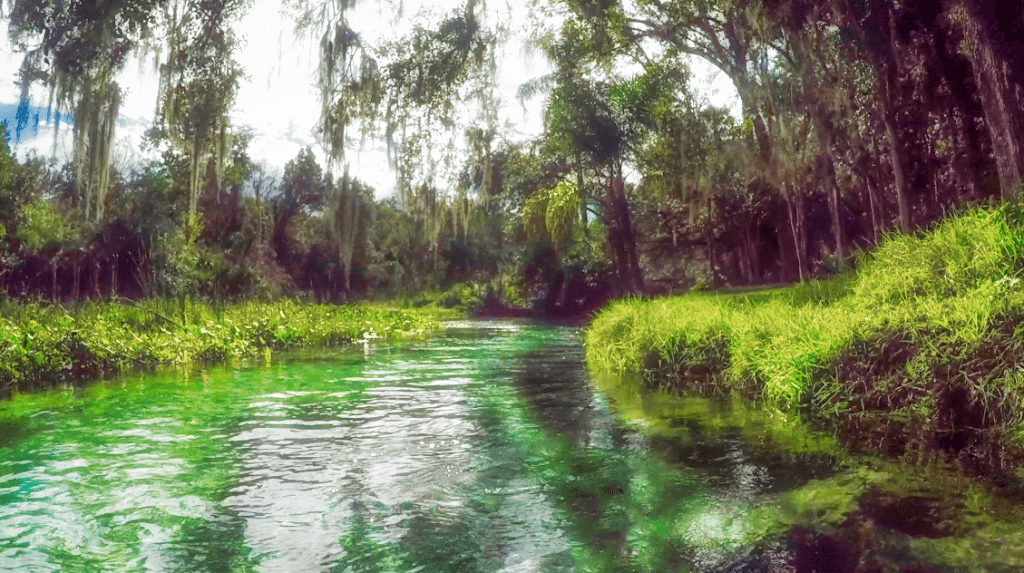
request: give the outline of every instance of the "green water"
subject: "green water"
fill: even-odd
[[[81,389],[18,396],[0,406],[0,571],[51,572],[151,571],[192,573],[241,571],[440,572],[711,571],[747,554],[751,543],[782,528],[837,475],[827,448],[811,435],[789,430],[791,444],[764,445],[765,437],[780,435],[764,417],[699,401],[673,405],[670,414],[650,414],[660,429],[637,418],[644,405],[612,388],[599,391],[585,373],[579,329],[495,321],[452,323],[446,333],[427,341],[393,346],[367,346],[284,357],[273,364],[214,368],[202,372],[130,376]],[[848,503],[843,486],[827,495]]]

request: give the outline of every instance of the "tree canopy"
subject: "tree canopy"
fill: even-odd
[[[32,84],[47,87],[52,111],[74,115],[74,163],[62,168],[34,160],[18,164],[7,150],[0,174],[0,218],[4,226],[4,283],[10,293],[41,289],[45,265],[75,274],[76,296],[97,296],[127,281],[140,286],[186,284],[216,296],[277,296],[307,291],[319,298],[350,299],[361,294],[413,291],[470,281],[519,304],[543,300],[547,308],[577,308],[592,292],[615,296],[714,286],[803,280],[843,270],[889,231],[911,232],[966,204],[1020,197],[1024,165],[1024,15],[1002,4],[972,0],[825,0],[633,1],[544,0],[531,3],[530,43],[551,65],[551,74],[522,80],[519,98],[542,100],[544,133],[526,141],[501,122],[500,63],[508,40],[522,32],[502,8],[470,0],[446,12],[404,14],[402,5],[382,3],[382,11],[410,24],[378,37],[367,34],[351,0],[295,0],[286,6],[299,32],[316,38],[318,67],[311,81],[321,100],[315,136],[326,160],[322,166],[311,148],[303,149],[277,174],[248,158],[249,133],[230,119],[245,71],[238,63],[237,22],[252,6],[242,0],[11,2],[8,13],[11,40],[24,57],[18,78],[23,100],[12,134],[16,140],[29,121],[27,95]],[[156,58],[161,84],[150,138],[164,154],[148,165],[112,167],[110,152],[123,91],[120,68],[132,53]],[[351,151],[374,139],[385,144],[395,177],[396,197],[383,201],[351,174]],[[696,57],[729,77],[741,100],[740,118],[701,99],[689,69]]]

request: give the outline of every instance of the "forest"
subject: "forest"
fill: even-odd
[[[259,131],[237,120],[249,72],[240,57],[246,40],[242,21],[262,0],[0,0],[18,67],[19,111],[0,130],[0,531],[0,570],[163,571],[835,571],[839,572],[1024,571],[1024,2],[987,0],[529,0],[525,3],[283,0],[273,13],[314,45],[315,143],[276,163],[259,158]],[[139,161],[125,162],[115,152],[133,68],[138,62],[160,78]],[[50,154],[15,154],[26,133],[69,116],[70,161],[57,162],[59,129]],[[385,149],[394,192],[383,194],[358,173],[361,149]],[[702,90],[703,65],[719,71],[735,87],[739,108],[713,106]],[[500,73],[509,57],[543,57],[544,71],[521,76],[512,96]],[[542,129],[527,138],[506,113],[511,105],[542,110]],[[377,7],[376,35],[361,8]]]
[[[803,281],[842,272],[888,235],[919,233],[951,212],[1020,196],[1024,161],[1024,8],[1014,3],[979,0],[599,0],[535,0],[528,44],[551,63],[551,73],[523,81],[518,98],[543,101],[543,135],[517,141],[497,118],[496,55],[512,33],[498,8],[471,0],[437,20],[417,19],[410,33],[373,42],[359,35],[349,0],[291,0],[282,7],[300,32],[319,38],[319,66],[314,80],[321,106],[316,136],[327,159],[322,166],[309,148],[301,151],[278,173],[248,156],[251,134],[229,120],[244,71],[235,59],[239,41],[233,27],[252,5],[241,0],[77,0],[70,2],[13,0],[5,8],[12,43],[23,59],[17,76],[23,104],[5,139],[16,138],[30,124],[29,89],[46,89],[52,113],[73,115],[74,160],[63,166],[34,154],[17,160],[5,142],[0,157],[0,284],[7,297],[68,302],[89,299],[195,298],[216,301],[297,299],[336,302],[443,293],[500,309],[531,306],[549,314],[583,315],[612,298]],[[160,94],[147,140],[161,158],[141,165],[114,165],[111,156],[128,54],[151,60],[160,75]],[[383,200],[348,171],[349,156],[367,137],[386,141],[397,193]],[[695,56],[731,79],[741,100],[742,120],[696,96],[688,63]]]

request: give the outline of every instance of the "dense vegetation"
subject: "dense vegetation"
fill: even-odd
[[[858,447],[921,460],[958,460],[969,473],[1020,478],[1024,452],[1024,358],[1024,286],[1018,277],[1024,266],[1024,207],[1012,202],[997,209],[973,209],[945,221],[921,237],[894,234],[862,262],[858,270],[828,281],[814,281],[795,287],[728,295],[696,294],[648,301],[632,300],[615,303],[597,316],[587,334],[587,355],[590,368],[644,377],[650,385],[715,394],[742,394],[781,407],[798,406]]]
[[[531,5],[530,44],[549,58],[554,72],[524,83],[521,98],[544,98],[545,133],[535,141],[520,141],[498,119],[497,56],[513,32],[508,15],[474,0],[447,15],[415,16],[408,34],[371,41],[349,17],[353,3],[298,0],[284,8],[302,32],[321,39],[316,84],[323,104],[316,135],[326,151],[327,166],[303,149],[280,174],[248,157],[249,132],[229,121],[241,77],[235,26],[250,4],[237,0],[124,0],[99,4],[15,0],[6,14],[14,47],[25,55],[19,77],[24,102],[12,131],[16,138],[32,119],[27,96],[32,85],[49,87],[52,112],[74,114],[74,160],[64,167],[0,152],[0,286],[10,296],[66,300],[189,296],[217,300],[295,296],[334,301],[409,293],[468,281],[516,306],[535,298],[546,312],[583,313],[613,296],[725,285],[789,282],[828,275],[851,265],[856,250],[872,248],[887,231],[924,228],[958,205],[1015,197],[1024,171],[1023,17],[1013,4],[973,0],[815,0],[688,2],[539,0]],[[162,79],[149,143],[163,155],[146,165],[123,165],[110,156],[127,56],[150,60]],[[346,151],[370,137],[386,141],[397,177],[397,196],[379,202],[368,187],[348,175]],[[742,103],[741,119],[694,96],[688,64],[695,57],[712,64],[732,80]]]
[[[297,0],[286,7],[301,31],[321,38],[317,84],[322,106],[316,136],[325,149],[326,166],[305,148],[279,172],[248,157],[251,134],[229,121],[241,77],[234,26],[250,5],[240,0],[124,0],[93,4],[15,0],[7,14],[14,46],[25,54],[19,81],[24,97],[35,83],[48,87],[54,112],[74,114],[74,161],[62,167],[0,149],[0,289],[7,297],[79,304],[84,300],[130,299],[168,308],[286,299],[331,302],[404,296],[419,306],[435,298],[444,306],[473,304],[498,312],[528,305],[548,315],[583,316],[612,298],[741,285],[802,282],[798,288],[725,297],[705,294],[652,302],[624,301],[603,313],[589,334],[593,364],[629,372],[659,371],[675,384],[729,389],[808,409],[823,419],[838,420],[848,438],[898,453],[949,454],[982,473],[1016,467],[1021,433],[1018,363],[1021,263],[1019,199],[1024,162],[1024,16],[1013,4],[966,0],[736,0],[704,2],[537,0],[529,44],[549,59],[553,72],[522,84],[520,99],[544,98],[544,134],[523,142],[498,120],[497,57],[511,32],[508,16],[475,0],[442,17],[417,15],[408,34],[370,41],[349,17],[353,2]],[[121,93],[118,81],[128,53],[153,60],[162,82],[148,143],[160,157],[143,165],[115,164],[110,155]],[[28,316],[43,306],[9,307],[24,319],[9,332],[4,368],[11,381],[33,363],[54,370],[59,353],[35,351],[35,336],[69,352],[92,327],[34,328]],[[383,201],[349,172],[348,150],[373,137],[386,143],[396,176],[396,195]],[[696,97],[688,64],[696,56],[731,78],[742,104],[740,119]],[[222,355],[273,343],[241,330],[235,338],[208,337],[161,346],[173,354]],[[118,362],[171,360],[112,348],[105,338],[87,351]],[[181,320],[167,332],[214,332],[210,325]],[[29,124],[26,96],[12,136]],[[168,321],[141,318],[109,321],[152,325]],[[965,211],[924,235],[945,213]],[[341,326],[331,340],[359,335]],[[122,345],[143,340],[126,329]],[[1003,201],[994,211],[968,208]],[[233,318],[221,330],[253,321]]]
[[[234,359],[269,358],[271,351],[308,346],[327,346],[350,342],[420,336],[440,328],[440,320],[455,313],[435,308],[401,309],[369,304],[341,306],[287,302],[269,303],[252,302],[223,306],[195,303],[179,304],[156,300],[140,304],[92,302],[73,310],[43,303],[3,304],[0,316],[0,399],[15,391],[93,380],[129,369],[174,365],[187,366]]]

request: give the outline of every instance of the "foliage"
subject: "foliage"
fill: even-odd
[[[315,209],[323,206],[324,196],[324,175],[322,167],[318,164],[312,150],[307,146],[299,151],[296,157],[285,164],[279,194],[272,197],[271,201],[279,210],[289,213],[294,213],[304,209]]]
[[[199,285],[210,278],[200,271],[200,262],[199,249],[194,241],[188,240],[188,232],[180,227],[176,227],[167,234],[157,236],[153,243],[153,251],[158,254],[154,259],[154,291],[165,297],[178,298],[198,291]]]
[[[304,148],[277,177],[248,159],[246,132],[230,126],[229,115],[241,79],[234,23],[252,5],[244,0],[109,1],[93,9],[65,10],[64,3],[16,1],[10,6],[11,38],[25,56],[18,81],[23,92],[40,83],[50,88],[53,112],[75,114],[75,163],[56,176],[35,159],[18,166],[6,148],[0,155],[0,220],[5,248],[1,277],[20,267],[29,281],[42,282],[39,259],[49,260],[53,279],[60,261],[82,260],[86,242],[113,269],[117,257],[99,246],[118,220],[145,242],[143,291],[216,298],[303,296],[327,301],[448,289],[459,283],[487,284],[515,299],[526,299],[560,275],[584,268],[591,286],[607,279],[613,296],[822,278],[844,270],[856,248],[871,248],[892,228],[925,227],[958,205],[1013,194],[1011,182],[1024,167],[1011,151],[1024,147],[1024,115],[1019,101],[1024,73],[1007,47],[1021,23],[1019,13],[982,9],[978,3],[818,2],[578,2],[537,3],[530,44],[549,58],[553,72],[523,84],[521,98],[544,96],[544,135],[525,143],[500,123],[497,76],[504,42],[515,35],[503,13],[476,0],[402,19],[409,32],[372,41],[351,18],[352,2],[290,1],[298,28],[319,38],[320,139],[327,153],[326,167]],[[983,301],[986,277],[1003,263],[994,237],[983,238],[974,251],[957,247],[973,232],[950,229],[929,248],[930,271],[893,273],[920,252],[908,239],[890,239],[875,265],[881,280],[858,280],[860,298],[897,306],[905,298],[945,296],[969,282]],[[151,143],[170,143],[160,160],[134,171],[111,169],[110,152],[121,98],[120,75],[127,55],[152,56],[162,80]],[[384,138],[397,179],[397,198],[385,204],[347,176],[336,182],[324,175],[348,170],[346,150],[373,137]],[[687,65],[693,55],[723,71],[738,90],[742,118],[701,101]],[[981,302],[948,312],[952,321],[984,321]],[[29,122],[26,97],[13,128],[16,134]]]
[[[1020,239],[1022,227],[1019,203],[1008,203],[991,210],[976,209],[951,217],[923,237],[893,236],[855,272],[830,281],[817,281],[786,289],[729,295],[706,293],[645,301],[619,301],[600,313],[587,332],[587,358],[590,369],[646,376],[650,384],[715,393],[739,393],[756,397],[782,408],[801,406],[830,419],[851,420],[849,410],[866,414],[864,393],[894,406],[880,406],[870,414],[888,424],[907,415],[917,424],[899,425],[930,448],[941,445],[943,416],[951,416],[943,397],[964,391],[966,404],[981,403],[993,417],[982,425],[1006,436],[1015,434],[1024,422],[1017,387],[1006,386],[1006,375],[1017,367],[1011,334],[1024,310],[1020,273],[1024,257]],[[981,451],[999,441],[985,434],[977,444]],[[970,375],[965,378],[959,365],[973,364]],[[872,387],[889,382],[876,398]]]
[[[86,381],[133,367],[218,361],[259,356],[267,351],[304,346],[326,346],[373,338],[393,339],[419,336],[438,328],[440,319],[452,314],[438,309],[400,309],[380,304],[349,306],[314,305],[287,301],[272,304],[251,302],[218,307],[192,302],[187,303],[181,316],[177,301],[154,299],[139,304],[109,303],[88,303],[72,310],[53,304],[4,302],[0,322],[0,395],[67,382]]]
[[[33,169],[37,162],[31,161],[26,165],[19,165],[12,155],[7,142],[7,124],[0,124],[0,224],[3,228],[3,234],[0,238],[9,240],[17,234],[18,226],[24,218],[23,209],[29,204],[38,199],[40,191],[38,186],[32,184],[36,179],[37,170]]]
[[[9,32],[16,48],[24,54],[17,82],[21,92],[15,132],[18,137],[28,122],[31,84],[41,83],[50,89],[51,111],[59,117],[66,111],[72,111],[77,118],[74,129],[75,187],[83,202],[86,218],[97,223],[101,222],[110,178],[110,155],[122,93],[115,79],[129,53],[150,35],[160,3],[150,0],[122,0],[89,7],[70,8],[62,2],[17,1],[11,6]]]
[[[578,217],[580,201],[580,191],[573,182],[563,179],[553,188],[540,191],[532,195],[523,204],[523,222],[528,234],[535,238],[539,237],[541,233],[546,233],[555,245],[562,245],[566,239],[571,237],[575,221]]]
[[[37,251],[47,248],[57,248],[74,243],[78,233],[69,220],[50,203],[40,200],[25,206],[22,211],[22,222],[18,229],[18,235],[22,242],[23,246],[33,251]]]
[[[208,164],[213,163],[216,188],[220,188],[227,170],[233,135],[229,129],[229,117],[243,72],[234,57],[237,41],[229,24],[246,4],[243,0],[186,0],[182,5],[174,4],[171,10],[165,11],[165,37],[167,44],[167,60],[160,65],[161,83],[159,123],[151,131],[151,135],[168,140],[173,148],[185,154],[189,159],[188,225],[197,216],[198,200],[207,179]]]

